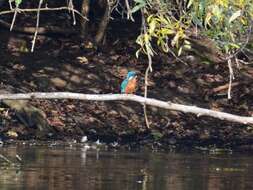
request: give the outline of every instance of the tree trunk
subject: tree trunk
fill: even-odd
[[[89,15],[90,5],[90,0],[83,0],[81,8],[81,12],[83,16],[84,15],[87,19]],[[86,37],[87,33],[87,25],[88,23],[86,19],[82,19],[81,17],[81,35],[84,39]]]
[[[98,30],[95,37],[95,41],[97,44],[101,44],[101,42],[102,42],[105,35],[106,29],[109,22],[110,16],[110,10],[111,12],[109,2],[108,0],[103,0],[105,1],[104,5],[105,9],[105,11],[102,17],[98,27]]]

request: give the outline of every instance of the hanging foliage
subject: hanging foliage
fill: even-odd
[[[188,40],[193,33],[189,31],[197,31],[201,36],[205,36],[212,39],[220,50],[227,54],[232,52],[244,45],[246,36],[249,34],[252,22],[253,14],[253,0],[240,0],[236,1],[232,0],[178,0],[174,1],[168,0],[155,0],[151,1],[147,0],[135,0],[135,5],[132,9],[133,12],[142,9],[145,16],[147,30],[138,37],[137,42],[141,47],[139,51],[153,55],[154,51],[151,42],[156,41],[156,45],[163,51],[166,52],[174,50],[179,55],[184,51],[182,50],[191,48],[191,44]]]

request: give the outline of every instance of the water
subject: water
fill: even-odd
[[[16,189],[33,190],[47,189],[60,190],[66,189],[85,190],[136,190],[134,189],[148,190],[152,189],[159,190],[187,190],[196,190],[200,189],[211,190],[234,190],[253,189],[253,155],[247,154],[210,154],[201,152],[171,153],[162,153],[147,151],[134,152],[128,151],[120,151],[88,150],[81,146],[27,146],[10,146],[0,148],[0,153],[14,161],[17,153],[23,160],[23,164],[13,166],[0,161],[0,190],[12,190]]]

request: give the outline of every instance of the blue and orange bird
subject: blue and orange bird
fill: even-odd
[[[121,84],[121,93],[128,94],[132,94],[136,91],[137,83],[137,77],[136,72],[132,71],[128,72],[127,76]]]

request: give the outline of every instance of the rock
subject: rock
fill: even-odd
[[[58,77],[54,77],[56,78],[51,78],[50,80],[53,84],[55,87],[62,88],[66,87],[67,83],[66,81]]]
[[[75,83],[80,84],[82,79],[77,75],[73,75],[70,77],[70,81]]]
[[[79,57],[77,57],[77,61],[78,60],[80,64],[88,64],[88,62],[89,62],[87,58],[83,56]]]
[[[50,85],[50,81],[48,77],[49,76],[42,75],[44,76],[38,76],[36,79],[35,83],[37,86],[37,88],[42,89],[48,89]],[[35,77],[35,74],[34,75]]]
[[[84,143],[88,141],[88,140],[87,136],[83,136],[81,140],[81,143]]]
[[[6,134],[9,138],[13,138],[16,139],[18,136],[17,132],[10,130],[9,131],[8,130]]]
[[[47,133],[52,132],[53,132],[51,127],[50,127],[46,118],[46,114],[41,110],[29,104],[29,102],[25,100],[3,100],[3,103],[12,109],[14,109],[16,111],[16,115],[17,117],[24,126],[29,128],[33,128],[37,129],[36,134],[36,136],[41,137],[46,135]],[[11,138],[17,137],[17,133],[13,131],[8,131],[7,134],[8,136],[13,137]]]

